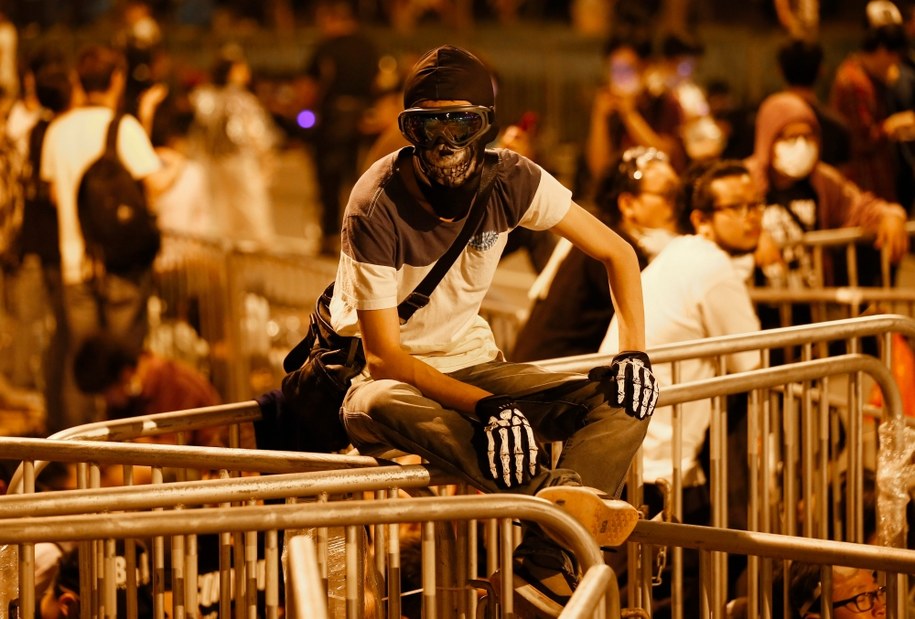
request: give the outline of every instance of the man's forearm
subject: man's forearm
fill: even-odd
[[[413,385],[427,397],[438,402],[443,406],[474,418],[473,413],[477,402],[482,398],[492,394],[484,390],[457,380],[441,372],[430,365],[410,355],[404,354],[388,359],[378,358],[370,359],[368,366],[369,372],[373,379],[391,379]]]

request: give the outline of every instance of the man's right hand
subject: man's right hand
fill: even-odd
[[[484,462],[482,468],[497,484],[506,488],[518,487],[528,482],[539,471],[538,450],[533,431],[528,420],[516,403],[510,397],[494,395],[479,400],[475,408],[475,413],[482,424],[479,449],[483,452],[480,456]]]

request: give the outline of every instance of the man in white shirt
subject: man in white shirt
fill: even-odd
[[[643,292],[645,301],[646,345],[648,349],[671,343],[760,330],[760,324],[749,295],[746,283],[753,269],[753,254],[759,238],[764,207],[746,168],[739,161],[719,161],[691,169],[687,177],[687,203],[685,207],[694,233],[674,238],[642,272]],[[681,408],[682,428],[682,518],[689,524],[709,524],[710,504],[705,475],[699,458],[710,422],[711,399],[685,403]],[[673,481],[673,431],[671,406],[657,409],[643,443],[643,469],[647,503],[652,504],[656,499],[653,482],[661,480]],[[680,362],[678,379],[681,383],[714,377],[716,360],[705,358]],[[684,609],[698,609],[698,588],[692,578],[698,575],[698,565],[691,566],[697,556],[684,554]],[[746,352],[723,357],[726,372],[747,371],[760,365],[759,352]],[[601,352],[614,353],[619,346],[614,319],[601,346]],[[673,384],[671,364],[660,364],[655,369],[660,386]],[[745,446],[745,437],[735,433],[728,446],[737,443],[738,449],[729,455],[729,461],[737,462],[741,445]],[[729,487],[739,479],[740,468],[735,467],[729,476]],[[734,492],[734,500],[746,507],[745,493]]]
[[[50,184],[52,197],[57,207],[68,351],[64,358],[52,361],[65,364],[65,378],[63,418],[47,420],[49,433],[90,421],[93,415],[91,404],[74,389],[70,365],[74,352],[83,340],[97,330],[104,329],[137,347],[141,346],[147,330],[146,305],[151,289],[151,271],[147,268],[131,273],[98,275],[98,270],[87,256],[77,213],[77,191],[84,172],[104,152],[107,129],[122,99],[125,81],[124,60],[121,54],[107,47],[92,45],[80,52],[76,67],[80,84],[85,93],[84,103],[60,115],[48,128],[41,159],[41,178]],[[135,179],[141,180],[148,195],[153,196],[167,188],[174,178],[175,166],[163,166],[141,125],[134,116],[126,115],[121,118],[116,150],[121,161]]]
[[[763,209],[747,171],[740,162],[717,162],[699,176],[693,187],[689,218],[696,233],[675,238],[642,273],[643,291],[645,297],[646,341],[648,349],[675,342],[760,330],[759,323],[747,290],[746,280],[752,269],[752,254],[759,236]],[[660,478],[670,480],[672,475],[671,408],[657,409],[643,445],[645,480],[650,482]],[[683,462],[684,486],[701,484],[705,479],[696,459],[709,422],[711,406],[709,399],[684,405]],[[711,377],[715,374],[714,359],[695,359],[680,364],[679,382],[687,382]],[[759,353],[749,352],[727,356],[724,360],[728,372],[746,371],[759,365]],[[599,350],[610,353],[619,349],[615,320]],[[672,384],[670,365],[666,364],[655,369],[660,385]]]

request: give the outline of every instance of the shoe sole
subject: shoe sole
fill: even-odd
[[[619,546],[626,542],[640,517],[639,512],[630,504],[621,500],[601,498],[593,491],[577,486],[554,486],[540,490],[536,496],[547,500],[564,510],[588,530],[600,546]]]

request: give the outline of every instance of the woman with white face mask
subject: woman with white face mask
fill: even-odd
[[[810,126],[799,122],[797,127],[786,127],[781,136],[773,146],[773,167],[776,172],[792,179],[798,180],[803,179],[810,175],[819,158],[819,149],[818,142]]]
[[[832,273],[826,273],[824,282],[815,281],[809,258],[801,249],[789,245],[808,231],[858,226],[876,235],[876,249],[887,248],[892,262],[898,262],[908,250],[908,237],[905,231],[906,213],[900,205],[887,202],[861,190],[836,169],[820,161],[820,128],[812,108],[797,94],[782,91],[764,100],[757,113],[754,155],[745,161],[767,205],[763,218],[763,233],[756,255],[757,266],[769,277],[768,281],[760,277],[760,283],[796,286],[836,285]]]

